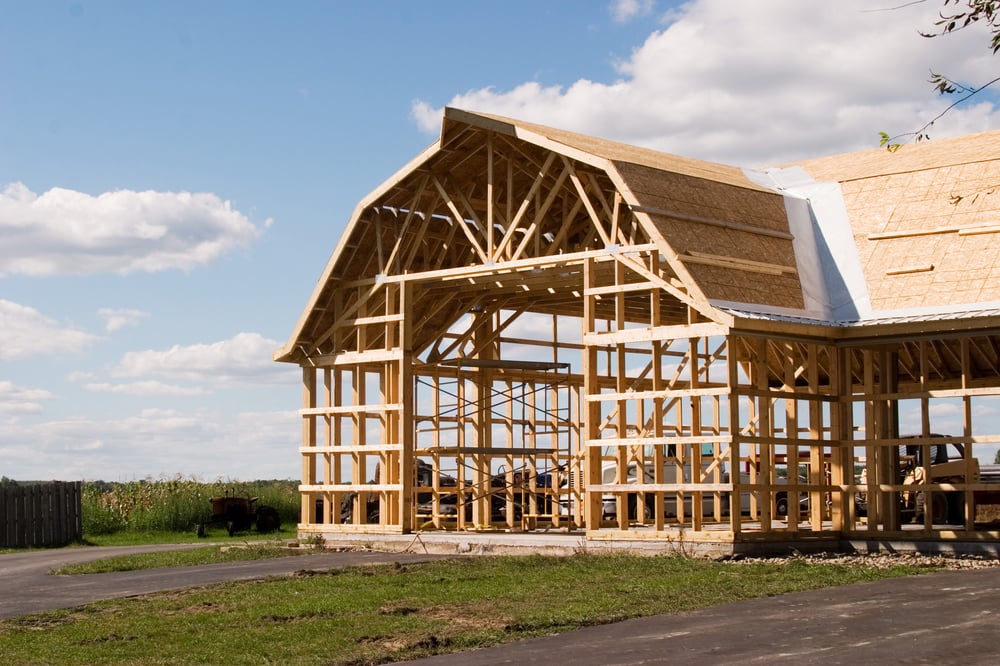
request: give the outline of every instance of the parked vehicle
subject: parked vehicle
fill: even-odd
[[[927,445],[915,444],[904,444],[899,447],[899,463],[896,483],[906,485],[957,483],[977,483],[980,479],[980,467],[977,459],[965,460],[965,446],[948,440]],[[965,493],[961,491],[905,491],[897,493],[902,520],[914,523],[923,523],[925,514],[929,511],[932,524],[960,524],[965,522]],[[868,516],[868,499],[866,491],[855,494],[855,506],[858,516]],[[859,479],[860,486],[867,484],[867,470],[863,470]],[[924,459],[925,450],[929,452],[929,465],[925,466]],[[968,464],[972,469],[967,479]],[[931,435],[936,438],[945,438],[941,435]]]
[[[691,464],[687,461],[683,466],[682,476],[678,481],[678,465],[672,462],[664,462],[660,484],[692,483]],[[602,497],[602,520],[616,520],[618,503],[615,494],[609,493]],[[618,484],[617,477],[618,465],[614,462],[607,462],[602,467],[602,485]],[[673,517],[677,515],[677,499],[675,493],[666,493],[664,497],[664,517]],[[643,505],[643,520],[651,520],[655,513],[655,498],[653,494],[646,493]],[[627,493],[627,507],[629,520],[639,520],[637,509],[637,493]],[[639,483],[636,463],[632,461],[627,464],[625,479],[619,483],[632,484]],[[655,483],[655,467],[651,461],[644,464],[643,484]],[[684,500],[684,514],[691,515],[693,503],[691,493],[686,493]],[[703,515],[712,515],[714,511],[713,503],[706,499],[702,504]],[[711,461],[705,459],[701,465],[703,475],[710,474]]]
[[[669,484],[682,483],[692,483],[691,463],[684,463],[681,481],[676,480],[678,467],[674,462],[665,462],[661,483]],[[775,494],[775,503],[772,510],[776,517],[788,516],[790,502],[787,491],[780,491]],[[602,504],[602,519],[614,521],[617,517],[617,503],[614,494],[605,494]],[[617,463],[609,462],[602,466],[602,484],[616,484]],[[664,517],[673,517],[677,515],[677,502],[675,493],[667,493],[664,497]],[[654,514],[655,499],[652,494],[646,493],[643,519],[650,520]],[[629,493],[627,503],[630,520],[639,520],[636,510],[637,494]],[[751,507],[751,492],[745,491],[741,493],[740,507],[742,514],[749,514]],[[636,463],[629,462],[624,483],[629,484],[637,483]],[[798,505],[800,514],[808,512],[809,496],[805,491],[799,493]],[[650,484],[655,483],[654,466],[650,463],[646,463],[643,483]],[[715,505],[706,497],[702,504],[702,512],[704,516],[714,515]],[[684,510],[685,515],[691,515],[693,506],[692,493],[685,493]],[[704,459],[701,464],[703,476],[710,475],[713,461]],[[730,509],[727,492],[723,500],[723,514],[728,515]],[[741,483],[746,484],[750,483],[750,474],[741,473]],[[722,472],[722,482],[729,482],[729,472]],[[804,485],[809,482],[805,476],[799,476],[799,484]],[[777,482],[782,485],[787,482],[785,478],[779,478]]]
[[[264,533],[277,531],[280,527],[280,515],[275,508],[265,505],[253,506],[259,501],[256,497],[228,496],[214,497],[209,500],[212,507],[212,515],[208,523],[219,523],[224,524],[229,535],[249,530],[251,526],[255,526],[258,532]],[[205,536],[205,523],[197,524],[197,533],[199,537]]]
[[[438,477],[438,515],[447,518],[457,518],[459,511],[459,497],[461,497],[465,521],[472,521],[475,489],[470,481],[465,481],[460,492],[458,478],[441,472]],[[434,510],[434,493],[428,489],[434,487],[434,473],[432,465],[422,460],[416,459],[416,498],[418,514],[431,514]],[[488,492],[492,522],[506,521],[507,489],[509,484],[504,474],[495,474],[491,478]],[[376,493],[363,493],[362,494],[366,515],[366,523],[377,524],[380,519],[379,499]],[[341,503],[341,522],[346,523],[352,522],[356,493],[348,493]],[[520,520],[522,513],[522,503],[527,500],[522,488],[516,487],[514,493],[514,520]],[[380,475],[376,469],[376,478]]]

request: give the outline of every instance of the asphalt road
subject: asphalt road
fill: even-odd
[[[733,603],[689,613],[643,618],[492,648],[410,662],[430,666],[473,666],[552,663],[594,666],[654,664],[796,664],[960,664],[964,666],[995,665],[1000,657],[1000,567],[885,580]],[[185,546],[118,547],[47,550],[0,555],[0,618],[81,605],[92,601],[209,584],[365,564],[424,561],[442,556],[368,552],[327,552],[298,557],[179,568],[56,577],[48,572],[63,564],[140,551],[177,548]]]
[[[70,548],[29,551],[0,555],[0,619],[76,606],[99,600],[132,596],[159,591],[207,585],[220,582],[257,579],[290,574],[300,570],[324,570],[364,564],[405,563],[430,560],[441,556],[393,553],[363,552],[328,552],[274,559],[183,567],[69,576],[54,576],[50,572],[64,565],[132,553],[189,548],[193,546],[167,545],[163,546]]]
[[[504,664],[571,664],[575,666],[613,666],[656,664],[685,665],[762,665],[959,664],[965,666],[994,665],[1000,662],[1000,567],[885,580],[733,603],[684,614],[641,618],[493,648],[408,662],[425,666],[492,666]]]

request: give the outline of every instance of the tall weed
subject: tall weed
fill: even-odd
[[[178,476],[173,478],[155,479],[151,478],[127,482],[85,482],[83,489],[83,520],[84,534],[103,535],[126,531],[187,531],[211,519],[211,498],[224,496],[258,497],[255,506],[266,505],[277,509],[283,524],[298,523],[300,501],[296,482],[283,480],[241,482],[221,479],[210,483]]]

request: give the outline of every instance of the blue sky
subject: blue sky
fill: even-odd
[[[758,166],[877,146],[877,131],[910,132],[945,106],[926,83],[930,68],[976,83],[994,78],[996,67],[983,34],[924,40],[940,2],[878,12],[878,2],[810,0],[581,1],[210,2],[0,1],[0,473],[18,479],[77,478],[119,480],[184,474],[206,479],[298,477],[298,369],[271,362],[271,353],[288,337],[357,201],[434,140],[445,104],[497,113],[703,159]],[[937,122],[932,137],[1000,128],[996,107],[988,97]]]

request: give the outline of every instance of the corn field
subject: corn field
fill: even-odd
[[[211,518],[211,498],[223,496],[258,497],[256,506],[266,505],[278,510],[283,525],[298,523],[300,501],[296,481],[274,480],[244,482],[222,480],[203,482],[192,478],[177,477],[162,479],[148,479],[126,482],[84,482],[82,495],[83,534],[103,535],[126,531],[190,531]]]

